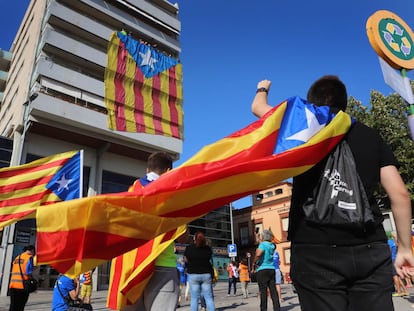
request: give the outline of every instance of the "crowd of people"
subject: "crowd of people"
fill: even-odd
[[[261,310],[267,310],[267,296],[270,292],[273,302],[274,310],[280,310],[280,302],[282,301],[280,285],[282,281],[279,253],[276,250],[276,243],[273,235],[269,229],[260,234],[260,243],[257,249],[255,259],[258,265],[253,266],[250,264],[247,257],[243,257],[240,261],[232,260],[227,264],[228,281],[227,296],[239,296],[237,290],[240,286],[242,299],[249,299],[249,286],[252,282],[251,276],[253,272],[256,274],[259,291],[260,304]],[[215,310],[214,303],[214,283],[212,270],[213,268],[213,263],[211,247],[207,245],[207,240],[202,232],[197,232],[194,236],[194,244],[190,244],[186,249],[183,257],[177,258],[177,269],[179,274],[180,284],[180,292],[177,307],[179,308],[182,304],[183,298],[187,302],[191,298],[191,311],[197,311],[199,306],[203,310]],[[263,248],[269,243],[269,249],[262,253]]]
[[[89,271],[77,277],[73,278],[60,274],[57,279],[54,286],[51,307],[52,311],[66,311],[71,306],[76,306],[84,308],[86,310],[92,310],[91,302],[92,288],[92,271]],[[34,245],[28,245],[23,248],[23,252],[17,256],[13,261],[9,289],[10,302],[9,311],[23,311],[25,307],[31,292],[37,288],[30,289],[27,281],[33,279],[33,273],[35,268],[34,261],[35,249]]]
[[[289,219],[288,239],[291,243],[290,273],[302,310],[393,310],[392,292],[396,296],[407,295],[407,286],[412,286],[411,280],[414,263],[411,232],[411,198],[398,171],[398,162],[391,150],[376,131],[356,121],[343,138],[351,150],[360,180],[360,191],[364,193],[374,216],[373,221],[357,228],[342,222],[340,226],[332,223],[319,223],[309,218],[304,209],[320,186],[322,177],[330,173],[324,171],[329,155],[304,173],[294,177]],[[198,311],[199,304],[208,311],[215,311],[213,288],[215,275],[212,249],[202,231],[193,234],[193,240],[186,248],[178,269],[172,244],[156,259],[154,274],[136,304],[121,310],[174,310],[180,306],[182,292],[191,299],[191,311]],[[248,298],[248,285],[253,272],[258,283],[261,311],[267,310],[269,294],[272,301],[273,311],[279,311],[282,299],[280,288],[281,279],[280,262],[273,233],[269,230],[256,233],[258,245],[253,260],[253,266],[251,270],[243,257],[239,263],[234,260],[228,264],[228,296],[237,294],[237,283],[240,282],[243,298]],[[346,110],[348,98],[345,85],[335,76],[324,76],[313,83],[308,91],[307,100],[316,106],[328,106],[331,114]],[[23,310],[29,295],[24,285],[33,272],[34,246],[28,246],[13,262],[10,286],[11,311]],[[80,300],[81,279],[60,275],[56,282],[53,294],[52,311],[65,311],[70,301],[90,302],[91,272],[84,277]],[[397,231],[388,240],[382,224],[381,212],[373,195],[380,184],[389,197]],[[172,159],[165,152],[151,154],[146,177],[133,185],[141,188],[172,168]],[[252,112],[259,117],[263,117],[274,108],[267,103],[271,80],[261,80],[257,86],[257,91],[252,104]]]

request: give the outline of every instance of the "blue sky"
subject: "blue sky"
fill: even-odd
[[[181,43],[182,47],[181,60],[183,64],[184,82],[185,139],[181,158],[175,165],[183,163],[203,147],[224,137],[254,121],[255,117],[251,114],[250,105],[255,93],[257,82],[262,79],[272,79],[272,87],[269,95],[270,103],[274,105],[291,96],[305,97],[309,85],[316,79],[325,74],[336,74],[347,84],[348,93],[365,104],[369,104],[370,90],[377,90],[387,95],[393,91],[384,82],[377,56],[369,43],[366,33],[366,20],[378,10],[388,10],[399,16],[413,29],[414,25],[414,0],[386,0],[364,1],[359,0],[337,1],[316,0],[312,1],[240,0],[177,0],[180,9],[179,14],[182,24]],[[28,0],[0,1],[0,48],[9,49],[27,5]],[[251,204],[250,199],[243,199],[233,203],[237,209]],[[413,73],[409,71],[408,77],[413,80]]]

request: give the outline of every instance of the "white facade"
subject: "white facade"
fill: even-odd
[[[113,31],[125,30],[134,37],[156,45],[158,49],[176,57],[180,54],[179,37],[181,26],[178,16],[178,7],[165,0],[32,0],[25,15],[11,48],[12,57],[0,109],[0,135],[14,139],[12,165],[23,163],[31,157],[41,157],[71,150],[84,149],[84,165],[89,170],[87,195],[101,194],[102,182],[104,172],[134,177],[142,176],[145,172],[146,159],[151,152],[158,150],[166,151],[177,159],[182,150],[182,141],[174,138],[140,133],[126,133],[109,130],[107,126],[107,117],[104,102],[104,84],[103,79],[106,62],[106,51],[109,37]],[[14,224],[5,229],[2,243],[3,261],[3,280],[7,280],[11,261],[16,250],[15,239],[16,232]],[[6,295],[8,282],[2,281],[1,294]]]

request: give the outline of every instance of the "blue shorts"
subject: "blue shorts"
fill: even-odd
[[[275,283],[278,284],[276,285],[281,284],[282,280],[281,272],[280,269],[276,269],[275,272]]]

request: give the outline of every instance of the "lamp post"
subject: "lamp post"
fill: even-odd
[[[231,243],[232,245],[236,244],[234,242],[234,227],[233,220],[232,207],[232,203],[229,203],[229,208],[230,222],[231,238]],[[232,258],[231,256],[231,260],[234,261],[235,259],[234,255]]]

